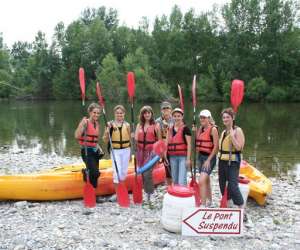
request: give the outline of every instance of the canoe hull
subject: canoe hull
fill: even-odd
[[[264,176],[261,172],[245,161],[243,161],[240,168],[240,175],[243,176],[247,177],[250,181],[249,186],[250,191],[249,192],[249,196],[255,200],[259,205],[265,205],[267,196],[271,194],[272,190],[272,184],[271,180]]]
[[[0,176],[0,200],[30,200],[41,201],[58,200],[75,199],[83,197],[83,190],[84,184],[81,170],[83,166],[81,163],[77,165],[71,165],[60,167],[44,172],[33,174],[9,176]],[[101,168],[101,175],[98,181],[98,186],[96,190],[96,195],[109,195],[115,193],[113,182],[113,173],[112,168]],[[164,167],[162,164],[156,165],[153,171],[153,178],[154,184],[159,184],[164,182],[165,178],[165,171]],[[129,192],[132,188],[135,179],[135,175],[133,166],[130,164],[126,181]]]

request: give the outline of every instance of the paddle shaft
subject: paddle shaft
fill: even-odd
[[[196,148],[196,131],[197,133],[196,129],[197,131],[196,124],[196,108],[194,105],[193,110],[193,118],[194,132],[193,130],[194,136],[194,146],[193,144],[194,148],[193,161],[193,169],[190,169],[194,171],[193,172],[194,177],[192,178],[196,178],[196,153],[197,155]]]
[[[136,176],[135,176],[137,179],[137,167],[136,158],[135,151],[136,153],[135,139],[133,138],[131,139],[132,143],[132,152],[134,155],[134,165]],[[134,108],[133,99],[131,99],[131,133],[134,133],[135,126],[134,125]]]
[[[110,131],[108,131],[108,135],[112,156],[116,170],[117,175],[118,179],[119,183],[120,181],[120,179],[119,172],[114,151],[112,143],[111,134],[110,136]],[[106,107],[102,106],[102,110],[104,122],[105,122],[105,126],[109,129],[108,125],[107,127],[107,122],[105,108]]]

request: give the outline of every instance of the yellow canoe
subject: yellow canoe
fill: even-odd
[[[242,161],[240,169],[240,176],[243,176],[250,180],[249,187],[250,191],[249,192],[249,196],[253,198],[259,205],[265,205],[266,201],[267,195],[271,194],[272,190],[272,183],[270,179],[269,179],[258,170],[254,167],[245,161]]]
[[[36,173],[15,175],[0,176],[0,200],[34,200],[38,201],[55,200],[61,200],[81,198],[83,195],[83,188],[84,184],[81,169],[85,166],[82,164],[71,164],[57,167]],[[111,160],[100,160],[101,177],[98,180],[98,186],[96,190],[96,195],[107,195],[115,193],[113,182],[113,172],[111,167],[112,163]],[[161,164],[157,164],[154,169],[153,174],[153,180],[156,185],[165,181],[165,167]],[[126,183],[128,190],[131,190],[135,179],[134,167],[132,162],[131,162],[128,169],[128,173]]]

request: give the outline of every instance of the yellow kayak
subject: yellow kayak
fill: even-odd
[[[266,202],[267,195],[271,194],[272,190],[272,183],[270,179],[269,179],[258,170],[254,167],[245,161],[242,161],[240,169],[240,176],[246,177],[246,178],[250,180],[249,187],[250,191],[249,192],[249,196],[253,198],[259,205],[264,205]]]
[[[83,195],[83,189],[84,185],[82,173],[83,164],[71,164],[53,168],[48,170],[30,174],[0,176],[0,200],[35,200],[39,201],[54,200],[61,200],[81,198]],[[112,164],[111,160],[100,160],[100,167],[101,175],[98,181],[98,186],[96,190],[96,195],[106,195],[113,194],[114,192]],[[153,174],[153,178],[154,184],[164,183],[165,177],[165,169],[163,164],[158,164],[154,167]],[[130,162],[126,182],[128,190],[131,190],[135,179],[135,175],[133,162]]]

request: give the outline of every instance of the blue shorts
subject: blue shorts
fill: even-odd
[[[199,172],[201,175],[201,172],[208,173],[206,174],[210,175],[214,168],[216,164],[216,156],[213,157],[210,162],[210,167],[208,169],[203,167],[204,162],[206,161],[209,155],[200,154],[199,152],[198,157],[198,162]]]

